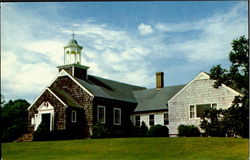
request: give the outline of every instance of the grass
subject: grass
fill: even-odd
[[[88,160],[159,160],[231,160],[248,160],[248,139],[226,138],[115,138],[113,139],[92,139],[60,141],[34,142],[6,143],[2,143],[2,154],[3,160],[15,160],[22,159],[29,160],[27,159],[36,160],[40,159],[77,160],[81,159]]]

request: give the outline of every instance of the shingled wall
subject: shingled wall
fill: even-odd
[[[79,106],[79,107],[84,109],[84,114],[86,121],[87,125],[86,123],[84,131],[84,136],[89,136],[92,130],[93,120],[93,107],[92,109],[93,101],[93,97],[92,97],[69,77],[67,76],[60,76],[62,77],[58,77],[56,81],[55,80],[51,86],[51,87],[55,88],[59,88],[63,90],[77,102],[82,106]]]
[[[35,126],[31,125],[31,118],[35,116],[36,113],[38,113],[37,109],[42,103],[48,101],[54,108],[54,130],[64,130],[66,127],[66,107],[52,94],[47,89],[38,99],[35,103],[28,111],[28,131],[33,131]]]

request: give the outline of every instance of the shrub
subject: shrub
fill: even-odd
[[[178,136],[181,137],[198,137],[200,136],[200,132],[198,128],[199,127],[197,127],[193,125],[180,125],[178,128]]]
[[[105,138],[110,137],[111,133],[109,132],[107,127],[104,125],[100,123],[102,122],[97,122],[93,127],[93,133],[91,137],[92,138]]]
[[[50,131],[46,124],[47,123],[44,123],[42,122],[37,129],[33,134],[33,140],[36,141],[44,141],[51,140],[51,136]]]
[[[146,137],[148,132],[148,128],[143,120],[142,123],[140,127],[136,126],[134,128],[132,132],[132,136],[135,137]]]
[[[148,135],[152,137],[168,137],[169,135],[169,130],[166,126],[158,125],[160,124],[156,125],[151,127],[150,128],[148,132]]]
[[[3,142],[10,142],[15,140],[20,137],[20,134],[21,136],[24,132],[23,130],[25,129],[21,128],[19,127],[21,126],[16,125],[12,125],[12,126],[3,131],[2,138],[1,138]]]

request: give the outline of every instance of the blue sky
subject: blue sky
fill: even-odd
[[[75,28],[76,38],[79,44],[83,46],[82,64],[90,67],[89,74],[149,88],[155,88],[155,72],[161,71],[165,73],[165,86],[183,84],[187,83],[201,71],[208,72],[213,65],[220,64],[225,67],[229,67],[228,56],[232,40],[242,35],[248,36],[247,1],[200,1],[166,2],[73,2],[1,3],[1,91],[6,100],[22,98],[32,102],[35,98],[54,78],[58,72],[56,66],[63,64],[63,47],[70,40],[73,28]]]

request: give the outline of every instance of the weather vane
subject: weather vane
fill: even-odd
[[[72,37],[74,40],[75,35],[74,31],[75,32],[74,24],[73,26],[73,32]]]

